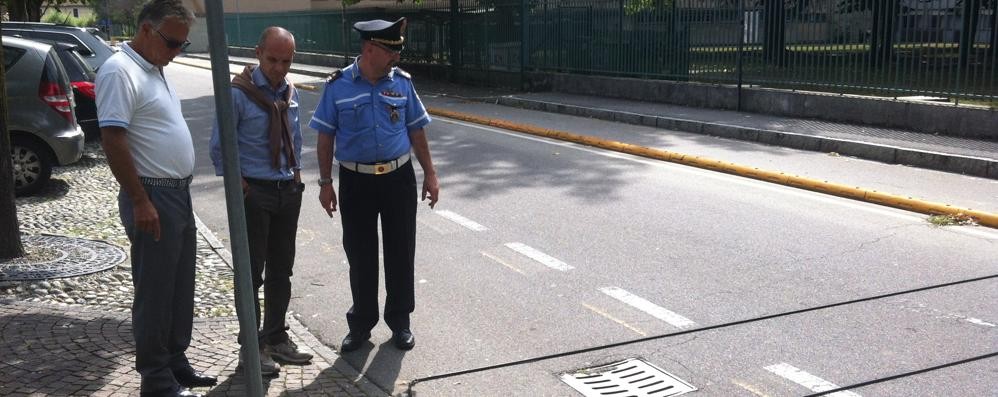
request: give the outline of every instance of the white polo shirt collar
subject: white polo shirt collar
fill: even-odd
[[[121,46],[123,52],[127,55],[138,65],[147,72],[153,71],[156,67],[156,66],[147,61],[139,54],[132,48],[130,47],[129,43],[123,43]]]

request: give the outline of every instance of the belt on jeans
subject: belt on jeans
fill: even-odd
[[[164,178],[158,178],[144,177],[140,176],[139,178],[141,185],[152,187],[159,187],[177,189],[183,189],[187,188],[192,180],[192,175],[182,179]]]
[[[371,163],[372,164],[341,161],[339,162],[340,166],[352,171],[368,174],[378,175],[390,173],[404,165],[410,160],[410,154],[406,153],[396,159],[383,162]]]
[[[271,180],[243,177],[243,179],[247,181],[247,183],[265,187],[272,188],[279,190],[292,186],[294,182],[294,179]]]

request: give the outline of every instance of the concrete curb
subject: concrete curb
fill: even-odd
[[[732,174],[779,184],[902,209],[932,215],[949,215],[959,217],[970,217],[983,226],[998,228],[998,214],[953,206],[946,204],[920,200],[908,197],[794,175],[735,164],[708,158],[661,150],[562,131],[549,129],[497,119],[492,119],[444,109],[429,108],[429,112],[434,115],[550,138],[562,140],[639,156],[672,162],[695,167]]]
[[[333,350],[320,341],[301,323],[293,316],[287,316],[286,321],[292,334],[298,337],[301,342],[310,348],[333,367],[349,378],[355,386],[368,396],[389,396],[390,394],[376,386],[355,369],[348,364]],[[220,256],[229,268],[233,269],[231,254],[195,213],[195,221],[199,233],[209,244],[214,252]]]
[[[600,119],[609,121],[696,133],[811,151],[830,152],[893,164],[901,164],[994,179],[998,179],[998,162],[990,159],[956,155],[869,143],[771,130],[757,129],[728,124],[707,122],[670,117],[627,112],[505,96],[498,99],[498,104],[508,106],[540,111]]]

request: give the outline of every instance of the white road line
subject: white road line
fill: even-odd
[[[556,270],[567,271],[575,268],[536,249],[519,242],[513,242],[511,243],[506,243],[505,246],[542,264]]]
[[[437,210],[433,212],[464,227],[469,229],[473,231],[484,231],[488,230],[486,227],[469,219],[462,216],[451,211],[445,210]]]
[[[996,327],[996,324],[990,323],[977,318],[965,318],[964,320],[971,323],[985,326]]]
[[[678,314],[668,310],[642,298],[617,287],[602,287],[600,291],[620,301],[661,320],[666,322],[675,327],[680,328],[688,328],[697,325],[693,321]]]
[[[820,392],[838,388],[839,386],[813,375],[786,363],[781,363],[765,367],[765,369],[773,373],[803,386],[814,392]],[[827,396],[840,397],[859,397],[861,395],[848,391],[835,392]]]

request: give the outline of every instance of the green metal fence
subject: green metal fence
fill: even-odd
[[[232,44],[251,46],[264,26],[284,25],[297,35],[299,50],[353,55],[358,51],[357,35],[348,27],[360,19],[408,17],[406,61],[446,65],[463,70],[518,72],[524,71],[555,72],[677,80],[890,96],[923,95],[998,101],[998,31],[996,23],[998,0],[488,0],[431,0],[418,3],[406,2],[388,10],[350,9],[343,11],[226,15],[226,27]]]

